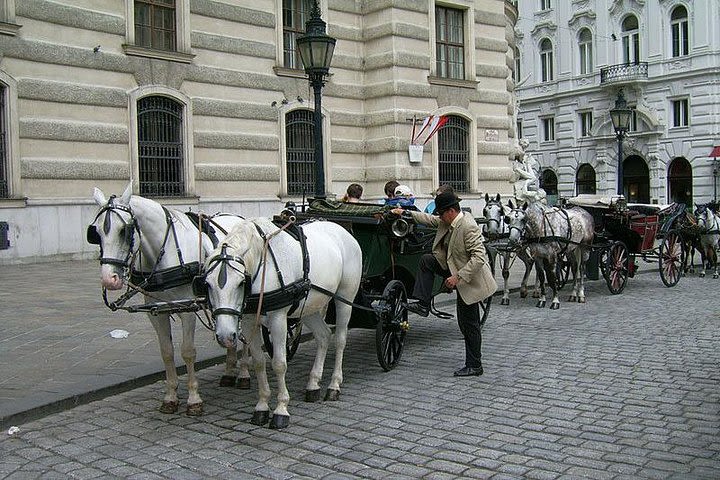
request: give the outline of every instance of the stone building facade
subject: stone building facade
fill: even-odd
[[[714,146],[720,145],[720,33],[717,20],[720,16],[720,2],[692,0],[532,0],[519,2],[519,18],[515,31],[515,58],[513,75],[518,100],[517,129],[531,141],[531,148],[542,165],[545,188],[554,196],[572,196],[578,193],[610,194],[617,192],[618,142],[609,112],[614,107],[620,90],[633,111],[630,129],[623,142],[623,192],[630,202],[667,204],[672,201],[706,203],[717,195],[718,165],[710,156]]]
[[[300,201],[312,180],[312,92],[294,50],[294,39],[302,33],[312,1],[307,0],[0,0],[0,80],[2,153],[0,162],[0,263],[91,257],[97,250],[84,242],[84,228],[94,217],[93,186],[119,195],[131,179],[135,193],[153,197],[168,205],[210,213],[225,211],[251,216],[274,214],[288,201]],[[440,182],[453,181],[468,205],[478,209],[485,192],[508,191],[510,171],[507,159],[514,135],[510,72],[517,8],[504,0],[320,0],[319,5],[330,35],[338,39],[329,79],[323,91],[325,181],[329,194],[342,195],[350,182],[362,183],[366,200],[379,201],[386,180],[395,179],[412,187],[422,204]],[[420,162],[410,162],[408,148],[414,120],[445,114],[450,120],[426,143]]]

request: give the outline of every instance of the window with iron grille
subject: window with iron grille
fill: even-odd
[[[469,192],[469,167],[470,157],[469,122],[460,116],[448,116],[448,120],[438,131],[438,156],[439,184],[450,184],[458,192]]]
[[[578,195],[583,194],[596,194],[596,176],[594,168],[589,164],[582,164],[578,169],[576,175],[576,192]]]
[[[283,0],[283,32],[284,66],[288,68],[297,69],[303,69],[303,65],[297,50],[296,42],[297,38],[305,33],[305,26],[308,19],[312,5],[310,0]]]
[[[687,11],[684,6],[678,6],[672,11],[671,18],[672,46],[672,56],[675,57],[684,56],[689,54],[689,27]]]
[[[436,65],[438,77],[457,79],[465,79],[464,58],[464,14],[462,10],[455,9],[444,7],[436,7],[435,11],[436,27]]]
[[[167,97],[159,96],[147,96],[138,101],[137,109],[140,194],[152,197],[164,197],[181,196],[185,195],[184,174],[183,141],[183,105]]]
[[[8,132],[6,120],[6,99],[7,87],[0,83],[0,198],[9,198],[9,164],[7,143],[8,139]]]
[[[285,128],[286,140],[287,189],[288,195],[300,195],[314,192],[315,188],[314,136],[314,130],[313,111],[307,110],[294,110],[286,114],[286,124]]]
[[[134,6],[135,26],[135,45],[159,50],[176,51],[176,11],[175,0],[135,0]]]

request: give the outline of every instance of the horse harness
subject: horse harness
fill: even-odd
[[[548,211],[542,211],[543,219],[543,229],[546,234],[549,226],[550,234],[536,237],[525,237],[525,243],[544,243],[557,242],[563,246],[558,253],[560,255],[564,254],[571,243],[577,246],[582,244],[579,242],[572,241],[572,227],[568,212],[562,208],[556,208],[556,210]],[[567,224],[567,235],[563,236],[556,235],[552,226],[547,217],[550,215],[557,213],[561,213]],[[527,229],[527,221],[526,223],[526,231]]]

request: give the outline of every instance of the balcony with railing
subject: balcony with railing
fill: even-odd
[[[648,80],[648,62],[637,62],[635,63],[626,63],[609,66],[601,69],[600,74],[600,81],[601,85],[611,84],[615,85],[632,83]]]

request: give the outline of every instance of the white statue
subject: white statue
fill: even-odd
[[[540,186],[540,165],[533,155],[525,150],[529,145],[529,141],[523,138],[519,140],[513,160],[513,188],[515,198],[520,202],[544,201],[546,197],[546,192]]]

